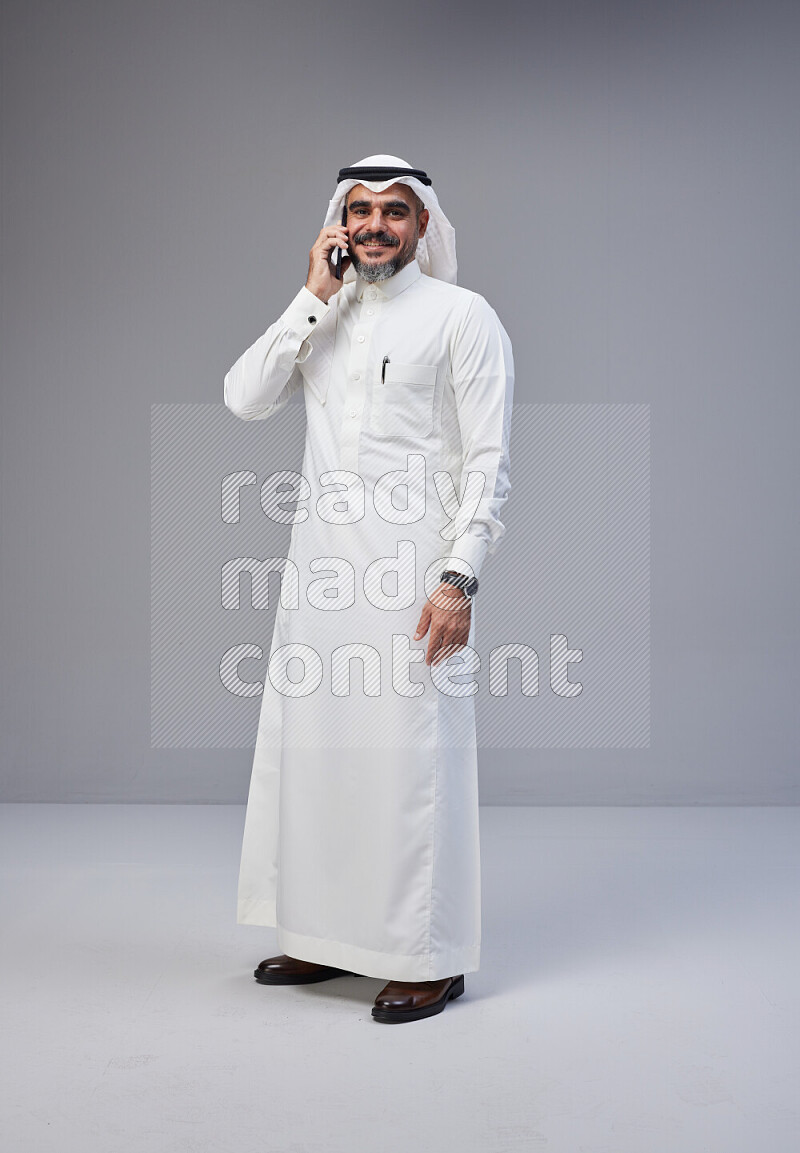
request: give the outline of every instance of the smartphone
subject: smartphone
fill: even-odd
[[[337,248],[337,253],[333,271],[336,278],[340,280],[342,279],[342,270],[343,252],[341,248]],[[346,202],[343,208],[341,222],[343,226],[347,224],[347,207]]]

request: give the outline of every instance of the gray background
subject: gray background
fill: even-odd
[[[798,231],[798,13],[795,3],[553,3],[265,5],[251,2],[4,3],[2,123],[2,800],[244,801],[251,762],[249,750],[150,749],[150,405],[222,401],[222,376],[299,289],[339,166],[384,149],[429,170],[458,237],[461,283],[482,293],[497,309],[514,343],[518,399],[533,402],[634,402],[652,405],[652,723],[649,749],[486,749],[481,756],[483,802],[585,804],[798,802],[795,651],[796,508]]]

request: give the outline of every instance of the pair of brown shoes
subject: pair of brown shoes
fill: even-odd
[[[454,999],[464,993],[464,975],[459,975],[435,981],[410,982],[390,981],[377,995],[372,1011],[372,1018],[380,1022],[391,1023],[417,1020],[442,1012],[449,1000]],[[344,975],[357,975],[350,971],[293,958],[287,955],[280,955],[262,961],[254,972],[256,980],[264,984],[282,985],[316,983]]]

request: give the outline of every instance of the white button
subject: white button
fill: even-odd
[[[367,309],[367,315],[373,315],[374,313],[374,309],[370,308],[371,309]]]
[[[363,343],[366,339],[364,335],[360,335],[356,338],[359,343]]]
[[[357,410],[353,409],[354,410],[351,410],[350,414],[353,418],[357,416]]]
[[[361,379],[361,374],[359,373],[353,373],[352,375],[352,379],[357,381]]]

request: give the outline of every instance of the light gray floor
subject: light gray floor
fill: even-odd
[[[466,994],[434,1019],[398,1026],[379,1025],[369,1015],[382,980],[352,977],[305,988],[265,988],[252,981],[254,963],[276,951],[274,932],[234,924],[235,892],[243,814],[240,807],[9,805],[0,810],[3,879],[2,948],[4,1147],[14,1153],[160,1153],[425,1153],[545,1150],[551,1153],[786,1153],[798,1147],[798,1027],[800,808],[488,808],[482,810],[483,952],[480,972],[466,976]]]

